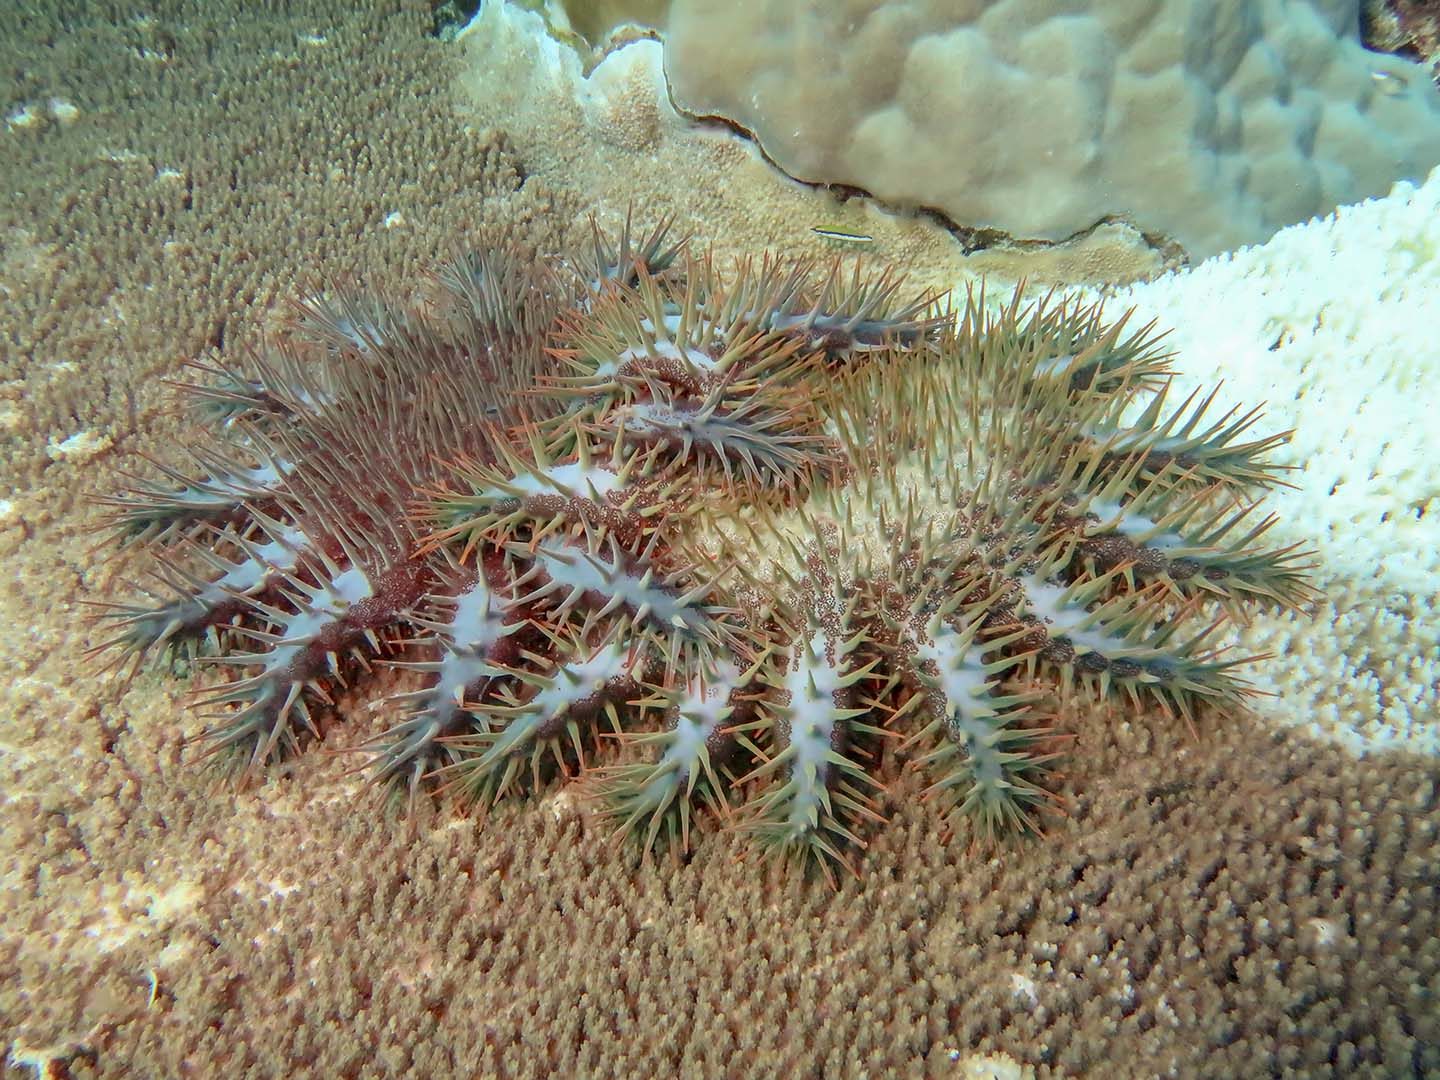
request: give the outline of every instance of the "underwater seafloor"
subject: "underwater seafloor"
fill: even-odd
[[[1206,715],[1198,731],[1109,702],[1072,711],[1064,815],[1045,834],[976,853],[952,838],[911,773],[895,777],[853,879],[837,888],[757,863],[733,837],[710,828],[682,866],[612,846],[575,796],[558,784],[478,818],[426,811],[413,829],[383,816],[341,754],[312,753],[243,792],[212,783],[182,744],[204,725],[185,705],[188,683],[149,671],[129,685],[84,656],[97,637],[84,604],[123,592],[127,568],[101,545],[103,493],[182,446],[193,422],[165,383],[189,360],[242,355],[274,327],[285,300],[341,281],[401,290],[436,259],[503,229],[542,253],[586,245],[591,211],[613,229],[631,204],[731,254],[770,249],[824,257],[838,243],[813,228],[872,237],[863,254],[906,268],[920,287],[1016,277],[1090,287],[1157,274],[1172,256],[1102,235],[1059,249],[962,251],[945,229],[785,181],[729,131],[689,128],[654,98],[654,42],[582,86],[555,46],[474,28],[466,41],[438,41],[427,4],[300,6],[194,4],[6,10],[7,112],[0,153],[0,554],[0,671],[0,1039],[7,1075],[40,1077],[699,1076],[1440,1076],[1440,696],[1435,435],[1427,410],[1440,369],[1440,177],[1116,296],[1172,330],[1180,386],[1223,384],[1235,402],[1268,402],[1268,430],[1296,429],[1283,453],[1294,487],[1273,492],[1277,537],[1318,551],[1314,610],[1256,619],[1239,644],[1279,654],[1255,674],[1269,696],[1244,715]],[[324,749],[355,747],[390,723],[374,691],[342,695]]]

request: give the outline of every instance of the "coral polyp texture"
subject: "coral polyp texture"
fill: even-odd
[[[1064,241],[1119,215],[1148,235],[1163,234],[1196,259],[1264,240],[1278,228],[1385,191],[1398,179],[1420,179],[1440,161],[1440,97],[1425,66],[1363,46],[1357,0],[1255,0],[1221,7],[1171,0],[1146,5],[1140,18],[1127,0],[1056,6],[1000,0],[969,4],[868,0],[811,6],[764,0],[724,4],[674,0],[663,22],[668,86],[674,105],[685,115],[729,120],[754,137],[774,164],[799,180],[856,187],[892,205],[934,208],[962,227],[1001,230],[1012,237]],[[825,63],[796,63],[798,55],[824,56]]]
[[[898,274],[764,256],[723,266],[660,229],[634,235],[627,227],[577,257],[533,260],[505,241],[447,262],[404,299],[336,290],[300,301],[286,333],[243,362],[208,365],[185,388],[207,429],[187,465],[169,464],[109,500],[116,540],[148,563],[134,598],[102,608],[103,654],[215,669],[196,695],[209,720],[197,753],[247,779],[326,739],[339,687],[364,679],[379,664],[410,669],[393,726],[359,747],[370,784],[407,809],[432,793],[472,808],[573,779],[613,835],[644,851],[688,852],[701,829],[726,828],[831,879],[858,870],[867,836],[884,823],[882,792],[903,767],[922,773],[927,794],[977,841],[1040,830],[1062,805],[1067,716],[1101,695],[1120,695],[1153,718],[1203,729],[1208,710],[1245,707],[1249,658],[1226,649],[1227,625],[1256,606],[1305,604],[1305,553],[1268,544],[1258,494],[1283,478],[1265,457],[1286,435],[1259,431],[1259,411],[1215,415],[1210,396],[1169,401],[1162,335],[1073,300],[910,295]]]

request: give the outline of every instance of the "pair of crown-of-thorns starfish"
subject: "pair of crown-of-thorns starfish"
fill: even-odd
[[[1201,708],[1239,706],[1250,691],[1220,641],[1228,623],[1254,606],[1306,603],[1306,554],[1267,543],[1257,495],[1280,478],[1267,455],[1287,434],[1253,435],[1259,410],[1213,415],[1214,392],[1167,406],[1167,357],[1154,330],[1104,322],[1099,306],[1053,297],[991,305],[972,292],[958,311],[937,295],[908,296],[894,273],[765,257],[722,268],[657,230],[634,238],[628,225],[580,259],[532,259],[508,242],[447,261],[404,302],[341,288],[299,303],[289,330],[241,368],[218,362],[185,387],[207,428],[187,467],[165,466],[108,501],[120,546],[145,549],[150,563],[142,598],[102,607],[117,656],[203,659],[235,674],[203,691],[209,755],[248,776],[315,740],[333,692],[382,658],[423,684],[396,697],[398,722],[362,746],[368,778],[404,802],[433,785],[481,805],[576,770],[617,833],[687,851],[697,804],[789,858],[850,870],[877,802],[885,744],[907,747],[936,795],[980,838],[1031,828],[1056,800],[1057,714],[1067,700],[1119,692],[1191,723]],[[599,735],[625,744],[597,768],[585,764]]]

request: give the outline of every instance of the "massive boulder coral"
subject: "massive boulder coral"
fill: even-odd
[[[1223,2],[1106,0],[1035,5],[1020,0],[889,2],[870,0],[798,5],[782,0],[675,0],[664,19],[665,67],[675,105],[692,116],[721,118],[749,131],[773,163],[798,180],[856,187],[892,205],[932,208],[964,228],[998,230],[1018,239],[1064,240],[1109,219],[1124,218],[1148,235],[1177,241],[1193,259],[1263,240],[1279,228],[1386,191],[1395,180],[1420,178],[1440,160],[1440,98],[1422,66],[1362,47],[1356,0],[1227,0]]]

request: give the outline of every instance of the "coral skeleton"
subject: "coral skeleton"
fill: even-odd
[[[388,664],[412,687],[389,699],[394,725],[358,745],[366,780],[409,813],[430,793],[478,808],[573,777],[610,834],[683,855],[708,821],[831,880],[859,870],[867,840],[884,820],[888,778],[915,769],[957,829],[984,843],[1039,829],[1061,803],[1066,711],[1105,696],[1198,726],[1208,710],[1245,708],[1249,658],[1226,651],[1226,627],[1258,606],[1307,604],[1306,553],[1268,544],[1258,495],[1283,477],[1265,457],[1287,434],[1260,433],[1260,411],[1213,416],[1213,393],[1169,406],[1162,335],[1072,299],[909,294],[899,274],[767,257],[722,266],[661,226],[632,236],[629,221],[617,239],[596,230],[590,253],[538,263],[504,240],[447,261],[406,301],[343,290],[300,300],[287,333],[243,361],[203,366],[183,388],[206,429],[187,464],[165,464],[108,501],[114,542],[147,576],[130,599],[101,605],[102,651],[118,661],[204,665],[202,754],[245,781],[328,738],[337,690]]]

